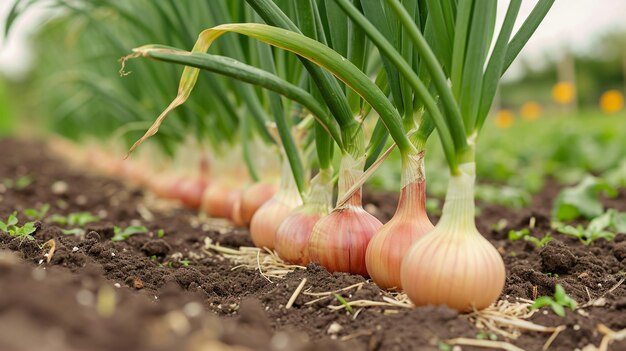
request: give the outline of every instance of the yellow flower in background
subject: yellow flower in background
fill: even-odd
[[[514,121],[514,116],[511,110],[503,109],[499,111],[498,111],[496,115],[495,120],[496,125],[500,128],[507,128],[511,127]]]
[[[573,84],[568,82],[560,82],[555,84],[552,90],[552,96],[554,101],[560,104],[567,104],[573,101],[575,94],[575,88]]]
[[[531,101],[530,102],[524,103],[521,108],[520,111],[522,118],[527,121],[532,121],[537,119],[541,113],[541,107],[537,102]]]
[[[623,108],[624,104],[624,99],[623,95],[620,91],[616,90],[608,90],[601,95],[600,102],[600,106],[603,112],[608,113],[614,113],[619,112]]]

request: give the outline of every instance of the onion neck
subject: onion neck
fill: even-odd
[[[366,159],[364,155],[360,156],[356,158],[349,153],[345,153],[342,158],[339,171],[338,188],[338,198],[342,198],[359,179],[364,173],[363,169],[365,164]],[[362,207],[362,188],[359,188],[349,199],[341,208],[352,207]]]
[[[287,158],[283,155],[281,162],[281,176],[280,181],[279,188],[277,192],[273,198],[287,205],[294,207],[302,204],[302,200],[299,192],[292,172]]]
[[[449,181],[444,205],[441,218],[437,226],[445,228],[448,232],[456,234],[468,234],[471,232],[478,233],[475,224],[475,206],[474,197],[475,175],[475,161],[458,164],[458,174],[452,175]]]
[[[329,213],[332,206],[333,175],[333,171],[331,167],[324,169],[320,169],[319,173],[311,180],[310,187],[310,191],[304,206],[316,213],[321,213],[325,214]]]
[[[427,219],[425,202],[426,200],[425,190],[426,186],[424,164],[424,151],[412,153],[403,156],[402,163],[402,168],[401,181],[402,187],[395,216],[399,216],[407,215],[412,218],[423,217]]]

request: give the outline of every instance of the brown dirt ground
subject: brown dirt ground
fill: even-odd
[[[327,306],[340,304],[333,296],[308,305],[315,298],[301,293],[290,310],[285,305],[302,279],[307,278],[306,290],[313,292],[337,290],[358,283],[365,283],[359,288],[340,293],[347,300],[382,300],[383,292],[363,277],[340,273],[331,274],[317,265],[293,271],[284,278],[267,280],[255,270],[239,268],[216,252],[204,250],[205,238],[229,247],[252,246],[245,229],[221,229],[210,221],[202,221],[191,209],[156,207],[151,196],[115,180],[92,174],[89,170],[72,167],[47,152],[45,146],[39,143],[0,139],[0,181],[26,175],[34,181],[22,190],[0,185],[0,218],[5,219],[10,213],[46,203],[52,205],[49,214],[64,214],[86,211],[102,216],[103,220],[83,226],[84,236],[64,235],[60,227],[45,220],[38,222],[34,241],[17,239],[0,232],[0,351],[31,350],[43,347],[47,350],[439,350],[447,349],[440,341],[459,337],[476,338],[480,331],[466,317],[444,307],[427,307],[412,309],[374,307],[361,309],[358,314],[331,310]],[[548,180],[546,187],[527,209],[520,210],[484,205],[478,221],[479,229],[503,255],[507,270],[507,280],[502,299],[513,301],[551,294],[557,282],[581,305],[602,296],[597,305],[582,308],[561,318],[545,308],[533,315],[529,321],[546,326],[567,326],[553,342],[548,350],[579,350],[590,344],[599,345],[603,335],[595,329],[601,323],[614,330],[626,329],[626,283],[607,293],[623,277],[626,266],[626,236],[620,235],[612,242],[600,240],[587,247],[570,237],[554,233],[556,239],[540,250],[529,242],[507,240],[508,230],[527,227],[531,217],[536,219],[532,235],[541,237],[550,231],[550,206],[560,187]],[[386,221],[393,213],[396,199],[394,194],[366,193],[365,202],[375,206],[377,216]],[[506,340],[526,350],[540,350],[551,334],[547,333],[525,331],[517,340]],[[111,241],[114,225],[123,227],[143,224],[151,231],[122,241]],[[622,192],[617,199],[606,200],[606,205],[626,211],[626,193]],[[49,249],[41,245],[53,238],[57,247],[48,264],[45,254]],[[610,350],[626,350],[626,340],[611,344]],[[498,231],[491,229],[500,219],[507,219],[507,227]],[[158,229],[164,229],[165,237],[157,237]],[[463,346],[463,350],[480,349]]]

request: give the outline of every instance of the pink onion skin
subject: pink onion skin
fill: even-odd
[[[305,208],[300,208],[292,212],[282,223],[277,230],[275,240],[275,249],[281,259],[292,264],[303,265],[307,265],[310,261],[308,245],[311,234],[315,225],[324,214],[310,211]]]
[[[503,260],[496,248],[477,231],[475,223],[474,187],[475,181],[475,162],[466,162],[458,165],[458,173],[450,177],[448,188],[441,218],[433,230],[418,240],[410,247],[402,261],[400,275],[402,286],[410,299],[416,306],[433,305],[445,305],[463,312],[485,308],[495,302],[501,293],[505,282],[505,268]]]
[[[278,228],[284,220],[294,208],[295,206],[277,199],[277,197],[274,197],[263,204],[256,212],[252,218],[250,226],[250,232],[251,238],[256,247],[263,248],[274,249],[275,239],[276,233]]]
[[[411,245],[433,229],[433,225],[428,218],[425,209],[425,182],[422,180],[409,183],[402,189],[396,212],[391,220],[381,227],[371,240],[368,246],[366,254],[366,264],[369,275],[378,286],[384,289],[401,289],[400,270],[402,260]]]
[[[203,194],[208,185],[208,180],[198,177],[195,178],[188,178],[184,180],[180,187],[180,200],[185,206],[189,208],[196,209],[200,208],[202,201]]]
[[[236,204],[237,200],[241,197],[242,193],[242,189],[235,188],[228,194],[227,203],[226,205],[228,209],[228,213],[226,217],[223,218],[233,220],[235,216],[234,210],[235,211]]]
[[[154,178],[150,183],[150,189],[157,197],[162,198],[171,198],[171,194],[172,184],[175,180],[172,176],[164,175],[166,176],[158,176]]]
[[[402,263],[401,274],[404,289],[412,302],[417,306],[432,305],[445,305],[459,311],[466,312],[475,309],[480,310],[489,306],[496,301],[504,286],[505,278],[505,270],[501,256],[493,246],[477,232],[469,236],[451,232],[447,234],[434,232],[417,241],[410,249]]]
[[[212,184],[208,187],[205,190],[202,197],[202,205],[201,207],[206,214],[212,217],[230,219],[232,216],[233,206],[240,191],[234,187],[235,186],[224,181],[220,181]]]
[[[329,215],[324,217],[318,221],[314,228],[309,241],[309,254],[312,262],[316,262],[323,266],[330,272],[345,272],[368,276],[365,260],[365,256],[368,244],[376,232],[382,227],[382,223],[372,215],[368,213],[360,206],[349,205],[345,207],[333,210]]]
[[[243,191],[240,201],[239,208],[239,215],[241,219],[242,225],[249,225],[251,222],[254,215],[264,203],[268,201],[276,194],[278,187],[276,184],[263,182],[259,182],[252,185]]]

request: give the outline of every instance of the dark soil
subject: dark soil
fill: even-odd
[[[285,305],[302,279],[307,278],[306,289],[312,292],[332,291],[365,281],[361,289],[354,289],[341,293],[346,300],[382,300],[382,291],[362,277],[328,272],[316,264],[290,273],[283,279],[269,281],[254,270],[239,268],[219,254],[204,250],[205,237],[229,247],[252,246],[245,229],[223,230],[200,220],[194,211],[178,208],[156,210],[151,197],[118,181],[92,174],[89,170],[73,167],[47,153],[44,144],[0,139],[0,180],[28,176],[33,182],[22,189],[0,185],[0,220],[17,210],[22,223],[27,220],[20,211],[47,203],[51,205],[50,214],[66,214],[86,211],[101,216],[103,220],[82,226],[83,235],[67,235],[61,230],[75,228],[54,225],[45,219],[37,224],[34,240],[16,238],[0,233],[0,351],[44,350],[446,350],[441,341],[457,337],[476,338],[480,332],[465,316],[443,307],[426,307],[413,309],[363,308],[357,314],[329,309],[328,305],[340,305],[334,297],[308,304],[314,297],[300,294],[292,308],[286,310]],[[502,298],[513,301],[517,298],[532,299],[544,295],[552,295],[558,282],[579,305],[603,296],[595,305],[568,312],[564,319],[546,308],[534,314],[529,321],[546,326],[566,326],[551,345],[550,350],[579,350],[590,344],[599,345],[603,335],[595,329],[601,323],[614,330],[626,329],[626,283],[606,293],[619,282],[626,269],[626,236],[620,235],[612,242],[600,240],[587,247],[568,235],[552,234],[557,238],[540,250],[531,242],[507,240],[508,230],[526,228],[534,217],[533,236],[542,237],[550,231],[550,206],[560,187],[550,180],[528,209],[518,210],[483,204],[477,227],[503,255],[507,268],[507,281]],[[373,204],[379,217],[385,221],[394,213],[395,194],[366,193],[365,202]],[[506,340],[526,350],[540,350],[551,334],[525,331],[518,340]],[[111,241],[115,226],[123,228],[131,225],[145,225],[150,233],[135,235],[124,241]],[[626,193],[606,204],[626,211]],[[49,247],[42,245],[52,238],[57,247],[47,263]],[[626,341],[612,343],[610,350],[626,350]],[[502,231],[492,229],[502,218],[508,223]]]

